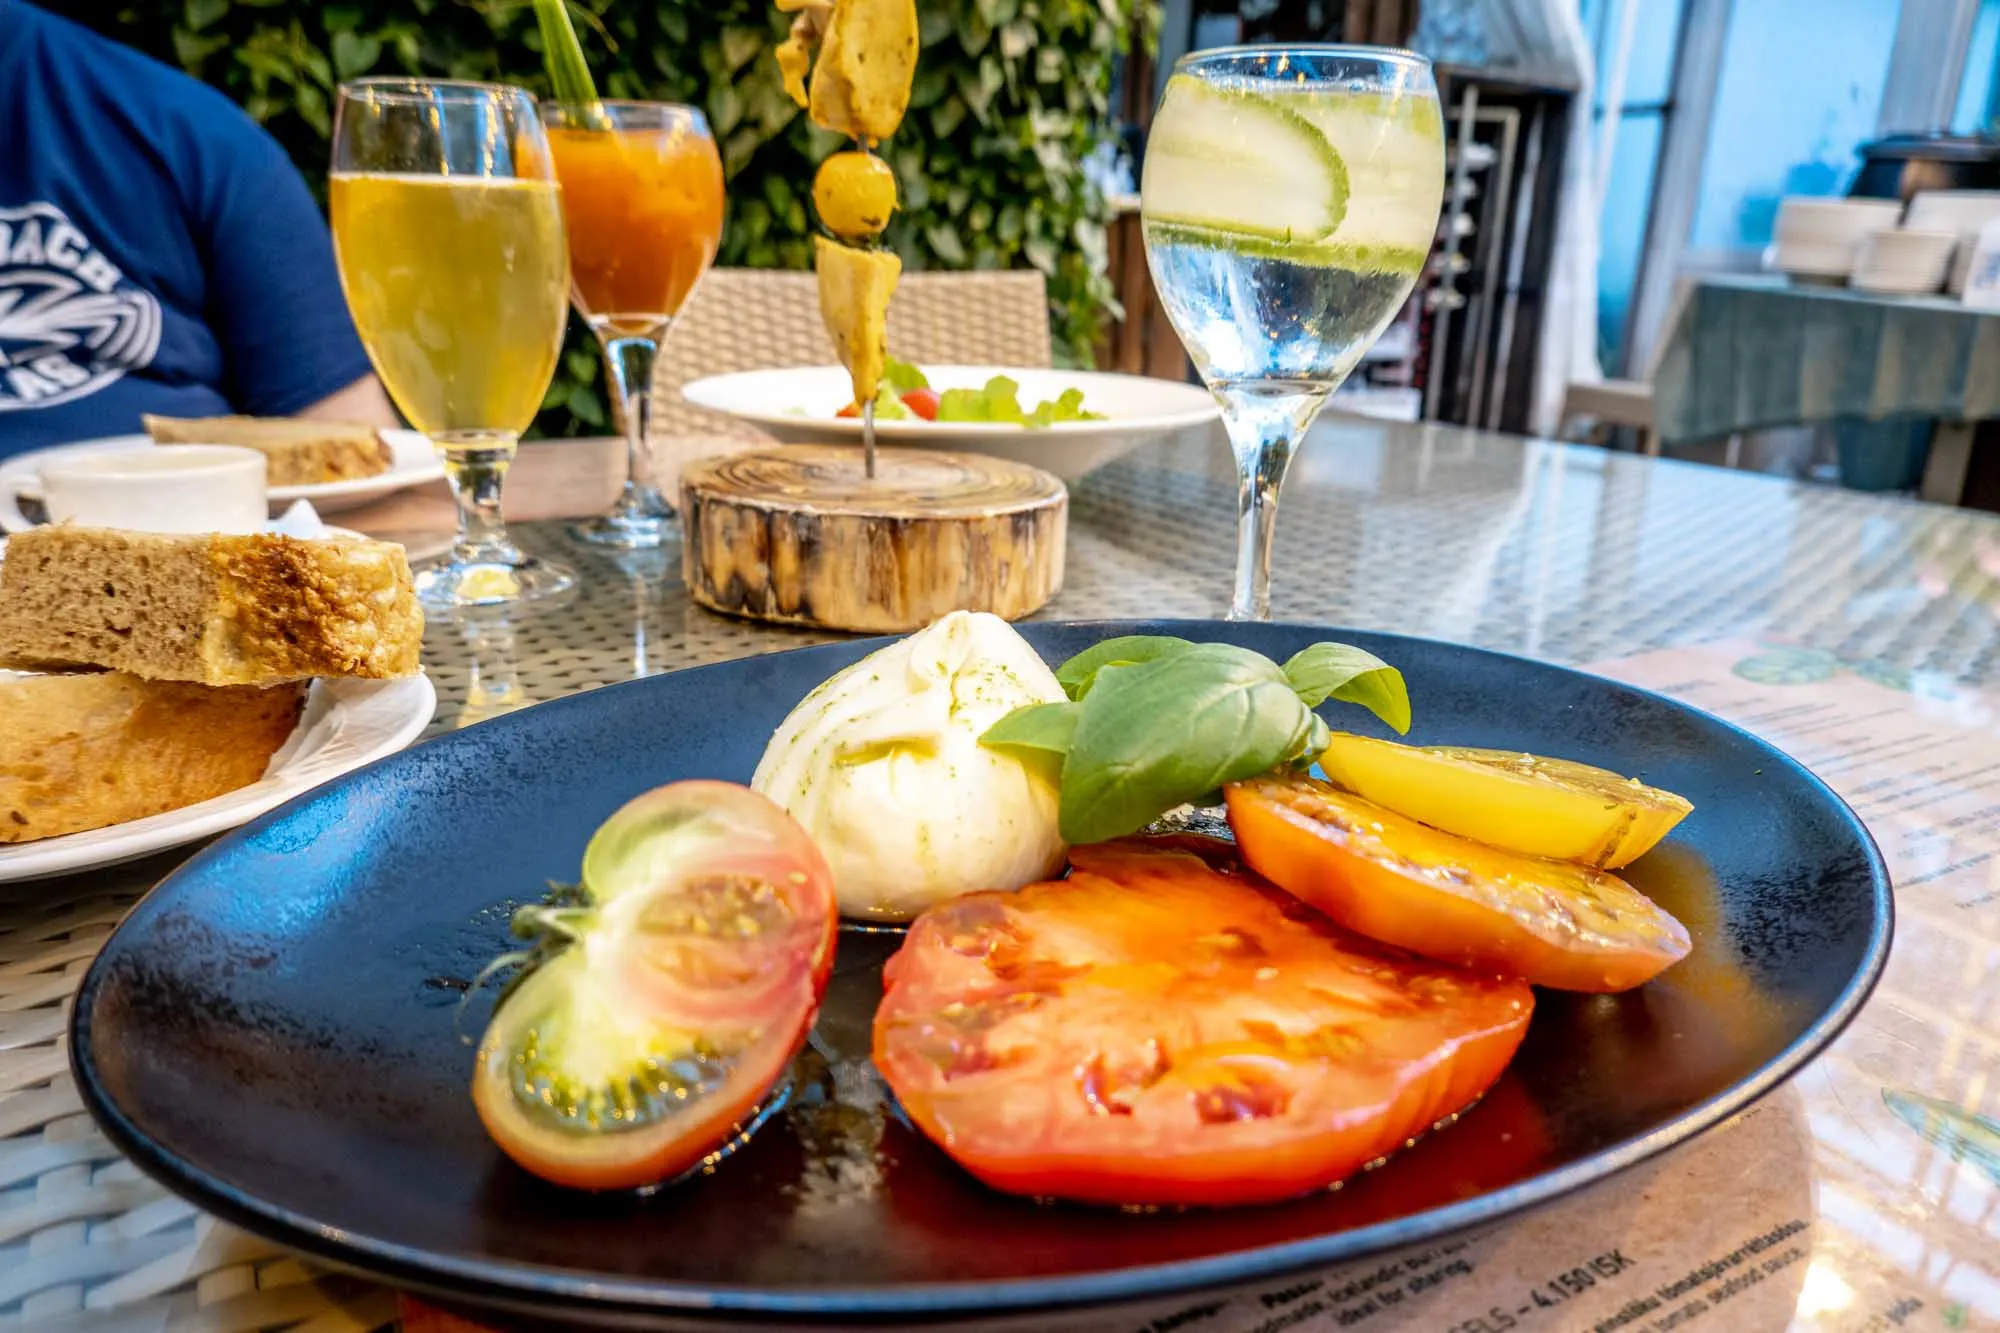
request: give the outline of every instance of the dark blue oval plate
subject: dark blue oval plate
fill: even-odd
[[[453,1028],[460,985],[506,944],[508,909],[575,873],[590,831],[633,794],[676,778],[748,779],[770,733],[807,690],[881,641],[816,647],[652,678],[542,705],[426,744],[335,781],[210,846],[146,898],[105,945],[79,992],[71,1047],[77,1079],[98,1122],[147,1171],[206,1209],[309,1254],[462,1304],[581,1323],[666,1326],[1010,1323],[1037,1314],[1129,1307],[1336,1263],[1486,1222],[1606,1177],[1715,1125],[1795,1072],[1851,1019],[1883,965],[1892,923],[1884,866],[1859,820],[1808,771],[1746,733],[1666,699],[1558,667],[1435,642],[1322,628],[1202,623],[1029,625],[1023,631],[1053,663],[1110,634],[1145,632],[1238,642],[1279,660],[1318,638],[1357,642],[1402,667],[1415,707],[1414,740],[1524,749],[1594,762],[1688,795],[1696,812],[1629,876],[1690,925],[1695,952],[1653,984],[1622,997],[1543,996],[1524,1047],[1500,1085],[1461,1121],[1338,1191],[1271,1208],[1136,1215],[1038,1204],[985,1191],[897,1117],[867,1062],[869,1025],[891,936],[844,933],[837,974],[788,1107],[712,1175],[645,1198],[575,1196],[530,1179],[488,1144],[466,1094],[473,1053]],[[463,1028],[476,1037],[491,1002],[468,1006]],[[1340,726],[1368,726],[1360,709],[1342,708]]]

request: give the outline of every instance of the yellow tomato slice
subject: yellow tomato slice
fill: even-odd
[[[1605,868],[1625,867],[1655,845],[1694,808],[1686,799],[1609,771],[1576,762],[1517,752],[1455,747],[1418,747],[1336,732],[1319,762],[1328,779],[1368,801],[1444,831],[1523,854]]]

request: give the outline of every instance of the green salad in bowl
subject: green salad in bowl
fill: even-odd
[[[915,366],[889,357],[874,404],[877,422],[916,419],[944,423],[983,423],[1016,424],[1033,430],[1064,422],[1105,420],[1102,414],[1085,409],[1082,389],[1066,389],[1056,398],[1025,409],[1020,401],[1020,383],[1005,375],[994,375],[982,388],[950,388],[940,392],[932,388],[923,372]],[[862,415],[858,404],[849,404],[837,414],[850,419]]]

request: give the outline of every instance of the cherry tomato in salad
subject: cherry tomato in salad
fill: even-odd
[[[474,1106],[495,1143],[525,1169],[559,1184],[593,1190],[635,1188],[674,1178],[722,1148],[755,1116],[805,1040],[833,965],[837,916],[830,871],[811,839],[780,807],[745,787],[695,780],[667,785],[628,803],[600,828],[585,851],[580,906],[550,908],[540,918],[572,941],[505,996],[480,1043],[473,1083]]]
[[[903,392],[899,395],[902,402],[915,416],[927,421],[936,421],[938,416],[940,397],[937,391],[929,388],[918,388]]]
[[[910,1117],[929,1139],[987,1185],[1012,1193],[1112,1204],[1235,1204],[1283,1199],[1326,1187],[1406,1143],[1479,1097],[1506,1066],[1526,1030],[1534,998],[1524,981],[1429,963],[1352,935],[1233,863],[1228,843],[1180,838],[1164,843],[1130,840],[1073,849],[1071,876],[1011,893],[976,893],[943,903],[920,916],[885,969],[885,995],[874,1022],[874,1060]]]
[[[1269,775],[1225,788],[1230,823],[1245,861],[1260,874],[1353,931],[1447,963],[1512,973],[1540,986],[1588,992],[1617,992],[1641,985],[1689,953],[1690,939],[1682,924],[1616,875],[1593,868],[1506,851],[1435,829],[1303,775]]]

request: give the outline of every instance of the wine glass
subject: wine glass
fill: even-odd
[[[1427,259],[1438,223],[1444,180],[1443,123],[1429,61],[1409,52],[1357,46],[1254,46],[1200,51],[1178,60],[1148,137],[1142,181],[1142,224],[1149,267],[1163,306],[1204,381],[1220,402],[1239,477],[1239,536],[1231,619],[1269,619],[1270,558],[1278,495],[1293,453],[1322,406],[1400,310]]]
[[[647,434],[654,363],[667,331],[716,255],[724,221],[724,180],[721,160],[705,117],[693,107],[667,103],[603,101],[582,105],[543,103],[541,113],[563,191],[575,307],[599,339],[626,433],[628,476],[613,511],[571,530],[579,539],[627,549],[659,546],[674,525],[675,510],[656,485]]]
[[[522,553],[509,538],[501,515],[500,494],[521,433],[532,421],[553,378],[566,321],[569,277],[560,192],[532,97],[517,87],[447,81],[365,79],[340,86],[334,125],[330,209],[338,271],[361,338],[386,389],[404,415],[439,447],[458,510],[458,536],[447,559],[418,573],[417,592],[425,606],[438,610],[532,599],[558,593],[575,583],[570,570]]]

